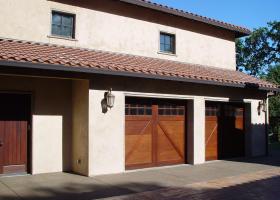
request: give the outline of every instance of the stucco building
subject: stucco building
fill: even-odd
[[[166,7],[143,0],[83,0],[79,1],[65,0],[0,0],[0,119],[0,174],[21,173],[29,173],[34,174],[67,171],[89,176],[124,172],[128,170],[150,167],[179,164],[200,164],[210,160],[225,159],[236,157],[265,155],[267,147],[267,96],[279,91],[277,86],[236,71],[235,46],[235,39],[251,34],[248,29],[190,13]]]

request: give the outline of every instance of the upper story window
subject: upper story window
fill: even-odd
[[[174,54],[176,53],[175,47],[176,45],[175,36],[176,35],[172,34],[161,32],[160,35],[160,52]]]
[[[54,36],[58,36],[70,38],[74,39],[75,37],[75,15],[56,11],[52,11],[52,23],[51,34]]]

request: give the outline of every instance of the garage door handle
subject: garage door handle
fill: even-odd
[[[1,140],[0,143],[0,147],[4,145],[4,144]]]

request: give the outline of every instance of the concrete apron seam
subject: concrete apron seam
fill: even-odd
[[[176,167],[187,166],[185,167],[189,166],[193,166],[189,164],[179,164],[179,165],[163,166],[158,167],[146,168],[140,169],[128,170],[122,173],[125,174],[126,174],[138,172],[150,172],[154,171],[157,172],[158,170],[165,169],[171,169]]]
[[[12,192],[18,197],[16,198],[22,199],[22,197],[14,190],[5,183],[0,179],[0,183],[1,183]]]

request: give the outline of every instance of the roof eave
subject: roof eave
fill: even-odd
[[[247,36],[251,34],[251,32],[249,29],[245,29],[242,31],[237,29],[233,27],[229,27],[218,22],[212,21],[210,21],[206,19],[204,19],[198,16],[187,14],[189,13],[180,12],[180,11],[175,9],[171,9],[167,7],[160,6],[148,2],[131,0],[121,0],[119,1],[123,2],[139,6],[143,7],[148,8],[166,13],[172,14],[173,15],[182,17],[197,21],[208,24],[218,27],[235,32],[236,39],[237,38]]]
[[[248,33],[236,32],[235,33],[235,38],[239,38],[244,37],[251,35],[252,32],[250,31],[246,32]]]
[[[159,80],[163,80],[183,82],[202,84],[209,85],[229,87],[240,88],[249,88],[258,90],[267,91],[280,92],[280,88],[274,88],[262,87],[250,86],[250,84],[238,84],[232,83],[216,82],[208,80],[200,80],[188,78],[180,77],[175,77],[158,75],[154,75],[132,72],[116,71],[100,69],[88,68],[78,66],[74,67],[70,67],[62,65],[45,64],[39,63],[22,62],[12,61],[6,61],[0,60],[0,67],[11,67],[25,69],[36,69],[41,70],[58,71],[65,72],[84,73],[89,74],[119,76],[127,77],[142,78],[152,79]]]

